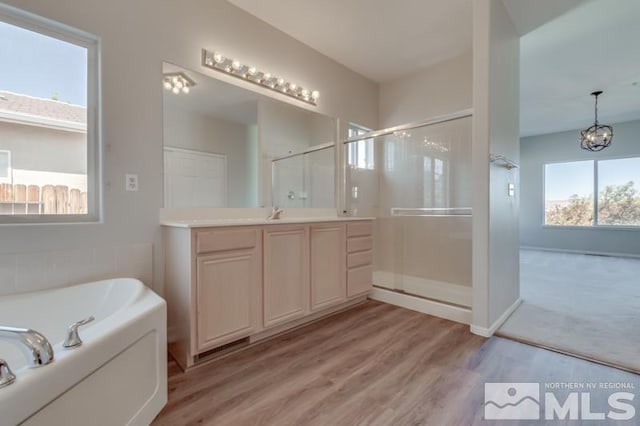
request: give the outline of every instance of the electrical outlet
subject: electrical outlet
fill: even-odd
[[[136,174],[126,174],[125,177],[125,187],[126,191],[135,192],[137,192],[139,188],[138,183],[138,175]]]
[[[513,183],[509,183],[508,186],[508,193],[509,197],[514,197],[515,195],[515,185]]]

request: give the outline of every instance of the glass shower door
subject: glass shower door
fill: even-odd
[[[469,116],[439,123],[415,127],[401,131],[380,134],[376,137],[350,141],[344,145],[347,164],[345,175],[345,207],[354,216],[376,216],[374,242],[374,285],[379,287],[463,306],[471,306],[471,118]]]

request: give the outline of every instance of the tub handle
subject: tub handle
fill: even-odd
[[[65,341],[63,345],[64,348],[74,348],[79,346],[83,343],[79,336],[78,332],[78,328],[91,322],[95,320],[95,316],[91,316],[87,318],[77,322],[71,325],[68,329],[67,335]]]
[[[7,386],[11,384],[16,380],[16,376],[12,372],[7,362],[0,358],[0,388]]]

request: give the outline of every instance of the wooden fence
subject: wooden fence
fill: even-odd
[[[0,214],[87,214],[87,193],[74,188],[70,190],[67,186],[61,185],[46,185],[42,186],[18,184],[6,184],[0,184]]]

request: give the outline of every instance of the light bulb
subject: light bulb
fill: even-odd
[[[271,80],[272,76],[270,73],[265,73],[263,76],[263,80],[266,81],[267,81]]]
[[[218,53],[216,53],[215,55],[214,53],[213,59],[215,62],[219,64],[223,62],[225,58],[224,57],[224,56]]]
[[[180,89],[176,87],[173,87],[172,91],[174,94],[178,94],[180,93]]]
[[[186,94],[188,94],[190,92],[190,88],[188,86],[184,86],[182,89],[182,92]]]
[[[172,85],[170,81],[166,80],[165,80],[163,84],[163,85],[166,90],[170,90],[172,89]]]
[[[178,82],[178,78],[179,77],[175,76],[173,78],[172,76],[172,81],[174,84]]]
[[[175,86],[179,89],[180,89],[184,87],[184,84],[182,80],[178,80],[177,82],[176,80]]]
[[[284,79],[282,78],[278,78],[277,81],[277,85],[279,86],[283,86],[284,84]]]
[[[309,94],[309,91],[305,89],[304,88],[301,92],[301,94],[304,98],[308,98]]]
[[[250,76],[254,76],[255,75],[257,71],[255,67],[250,67],[247,72]]]
[[[233,61],[232,64],[232,68],[237,71],[238,70],[241,68],[241,65],[239,61]]]
[[[297,89],[297,85],[295,83],[291,83],[289,84],[289,88],[291,91],[295,91]]]
[[[315,90],[311,93],[311,97],[314,101],[318,99],[320,95],[318,91],[316,90]]]

